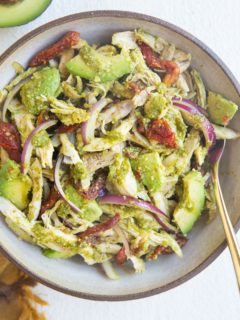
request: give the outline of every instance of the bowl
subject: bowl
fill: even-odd
[[[68,260],[51,260],[42,255],[39,248],[18,239],[15,235],[6,225],[1,216],[0,223],[0,245],[3,252],[24,271],[45,285],[62,292],[83,298],[97,300],[109,300],[114,301],[136,299],[160,293],[175,287],[190,279],[208,266],[223,250],[226,246],[222,224],[218,216],[212,223],[206,225],[206,219],[202,217],[189,235],[189,241],[183,250],[184,256],[181,260],[176,255],[162,256],[158,261],[146,263],[146,272],[138,275],[128,271],[120,271],[121,280],[115,281],[109,280],[98,271],[97,267],[85,265],[78,257]],[[153,34],[158,35],[175,44],[180,48],[192,54],[192,65],[200,71],[207,86],[211,90],[219,92],[240,105],[240,86],[230,71],[218,57],[204,44],[188,33],[173,25],[156,18],[136,13],[116,11],[93,11],[66,16],[46,24],[30,32],[10,47],[0,58],[0,87],[4,87],[14,75],[11,65],[11,61],[17,61],[25,65],[31,56],[57,39],[70,30],[80,31],[82,37],[91,42],[105,42],[110,41],[112,33],[123,30],[131,30],[140,27]],[[221,182],[225,199],[235,230],[240,227],[240,199],[238,190],[240,189],[240,171],[239,167],[240,153],[240,140],[228,142],[221,164]],[[231,123],[232,128],[238,129],[240,118],[239,112]]]

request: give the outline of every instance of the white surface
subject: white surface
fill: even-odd
[[[86,301],[66,296],[39,285],[37,289],[38,293],[49,302],[50,306],[47,310],[48,318],[53,320],[78,319],[87,320],[100,319],[108,320],[117,319],[156,320],[160,318],[164,320],[181,319],[189,320],[193,319],[197,320],[214,319],[223,320],[227,319],[234,320],[239,318],[240,310],[239,297],[229,254],[227,250],[209,267],[195,278],[175,289],[154,297],[135,301],[116,303],[96,302]],[[45,22],[64,15],[81,11],[101,9],[114,9],[135,11],[157,16],[161,18],[176,24],[190,32],[206,43],[221,57],[234,73],[238,80],[240,80],[239,56],[240,48],[240,38],[238,34],[240,27],[239,13],[240,5],[239,0],[212,0],[210,4],[208,0],[160,0],[110,1],[91,0],[87,1],[65,0],[54,0],[50,8],[37,20],[24,27],[0,30],[1,52],[22,35]]]

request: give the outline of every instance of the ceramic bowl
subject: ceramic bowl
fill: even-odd
[[[83,298],[99,300],[126,300],[144,297],[163,292],[179,285],[188,280],[203,270],[222,252],[226,245],[221,221],[218,216],[211,224],[207,224],[203,216],[189,235],[189,241],[183,250],[184,256],[181,260],[176,255],[162,256],[157,261],[146,263],[146,271],[142,274],[135,274],[131,272],[120,272],[120,281],[109,281],[97,268],[85,265],[79,257],[68,260],[51,260],[42,255],[39,248],[19,240],[11,230],[5,225],[4,221],[0,219],[0,244],[3,252],[22,269],[40,282],[62,292]],[[204,44],[188,33],[173,25],[153,17],[129,12],[107,11],[96,11],[72,15],[50,22],[31,32],[19,40],[0,57],[0,87],[4,86],[14,76],[11,61],[17,61],[25,65],[31,56],[57,39],[68,31],[73,30],[81,32],[81,36],[91,42],[110,42],[112,33],[123,30],[132,30],[140,27],[153,34],[158,35],[175,44],[180,48],[192,54],[192,65],[200,71],[208,88],[219,92],[240,105],[240,87],[233,75],[219,58]],[[240,219],[240,199],[239,195],[240,185],[240,171],[239,167],[240,153],[240,140],[227,143],[221,165],[221,182],[225,199],[235,230],[239,229]],[[239,129],[240,114],[237,114],[231,124],[232,128]]]

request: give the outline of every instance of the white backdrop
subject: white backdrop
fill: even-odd
[[[49,306],[46,311],[49,320],[131,320],[219,320],[236,320],[240,318],[240,309],[239,296],[230,257],[227,249],[221,256],[205,270],[194,278],[181,286],[160,295],[140,300],[125,302],[96,302],[78,299],[59,293],[40,285],[36,289],[37,293],[49,302]],[[53,0],[51,6],[40,18],[25,26],[8,29],[0,29],[0,54],[11,44],[26,33],[46,22],[65,15],[82,11],[112,9],[133,11],[153,15],[177,25],[190,32],[204,42],[218,54],[229,67],[240,82],[240,19],[239,15],[240,9],[240,0],[127,0]],[[240,231],[237,238],[240,239]]]

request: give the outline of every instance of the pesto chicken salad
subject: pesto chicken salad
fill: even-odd
[[[38,246],[46,257],[67,259],[79,254],[88,265],[101,264],[107,276],[112,279],[118,278],[114,265],[131,264],[135,272],[144,272],[146,260],[156,260],[160,255],[174,253],[182,257],[182,247],[187,243],[187,235],[202,214],[207,216],[209,221],[213,220],[216,210],[209,156],[213,153],[216,139],[232,139],[240,137],[238,133],[226,127],[238,109],[237,105],[219,94],[206,89],[200,73],[191,66],[191,54],[183,51],[161,38],[140,30],[113,33],[111,44],[90,44],[79,36],[78,32],[69,32],[60,40],[36,54],[25,69],[17,62],[12,63],[17,75],[0,92],[1,115],[0,128],[0,210],[8,226],[22,239]]]

